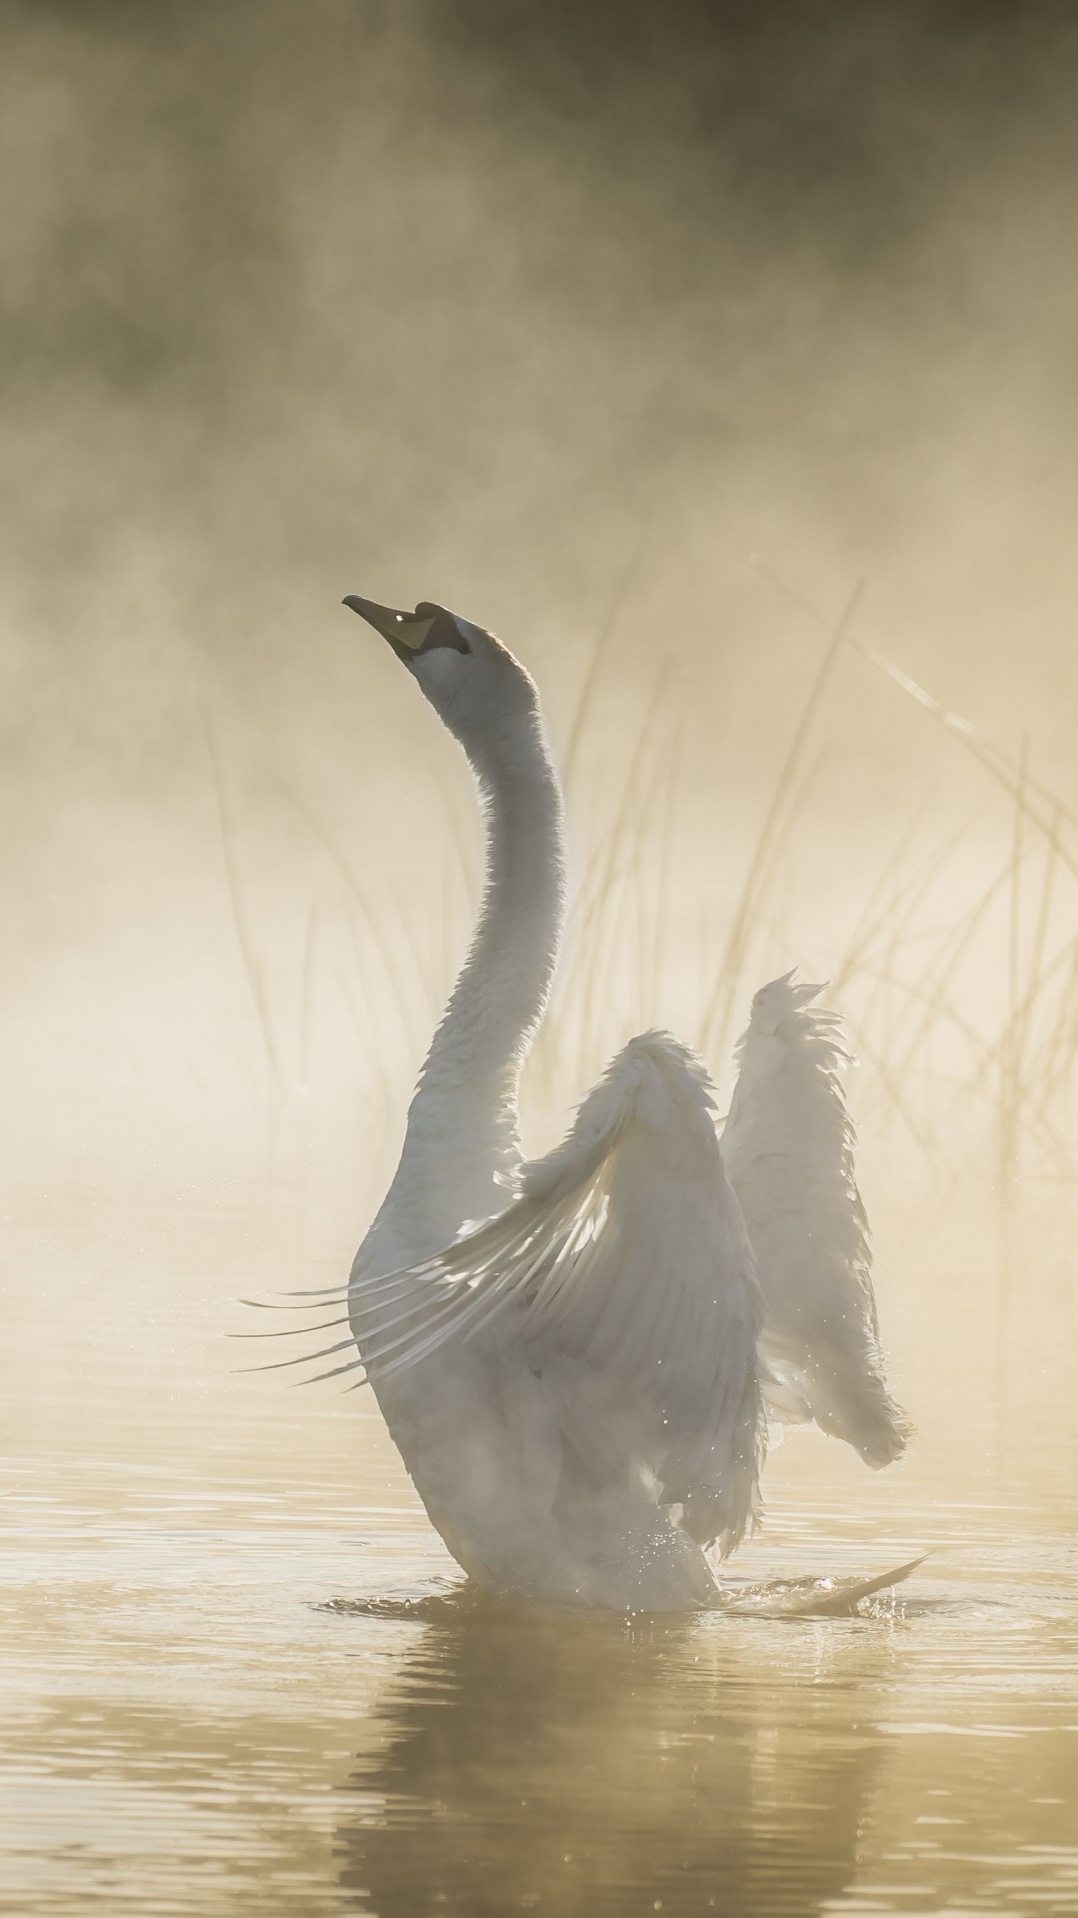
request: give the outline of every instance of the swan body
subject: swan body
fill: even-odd
[[[635,1610],[679,1610],[707,1603],[717,1589],[710,1556],[731,1551],[756,1518],[766,1415],[816,1421],[880,1466],[901,1453],[909,1427],[883,1382],[863,1212],[853,1177],[852,1132],[838,1076],[846,1057],[834,1015],[811,1007],[817,989],[778,979],[758,993],[741,1047],[738,1086],[720,1145],[707,1069],[690,1050],[662,1031],[631,1039],[584,1101],[562,1145],[525,1164],[516,1125],[519,1075],[550,994],[566,901],[563,807],[535,684],[495,636],[429,601],[404,614],[355,597],[345,602],[386,638],[468,756],[479,787],[487,834],[487,881],[476,936],[419,1076],[397,1173],[351,1269],[347,1308],[358,1357],[432,1521],[464,1570],[488,1588],[540,1600]]]

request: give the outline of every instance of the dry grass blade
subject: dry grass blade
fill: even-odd
[[[579,752],[591,712],[592,704],[609,648],[615,636],[619,619],[637,575],[655,516],[654,512],[639,528],[628,559],[610,601],[606,616],[597,636],[581,688],[571,723],[564,756],[563,778],[567,792],[573,789]]]
[[[1021,994],[1021,884],[1024,849],[1025,799],[1028,766],[1029,744],[1028,734],[1023,736],[1017,789],[1015,794],[1008,944],[1008,1011],[999,1053],[999,1193],[1001,1206],[1006,1208],[1010,1201],[1017,1172],[1020,1143],[1020,1107],[1021,1063],[1019,1013]]]
[[[246,912],[235,845],[235,837],[223,772],[215,738],[208,712],[200,702],[198,709],[207,748],[216,800],[217,816],[233,923],[248,987],[259,1025],[265,1056],[271,1102],[281,1090],[282,1074],[261,973]]]
[[[364,928],[377,954],[397,1012],[402,1032],[410,1043],[413,1037],[414,1009],[402,985],[399,965],[384,935],[380,913],[372,905],[358,876],[335,839],[320,823],[300,797],[287,787],[281,787],[285,794],[331,860],[344,882],[349,896],[360,913]]]
[[[789,803],[798,776],[802,754],[842,649],[850,621],[855,616],[866,582],[859,580],[837,625],[833,628],[831,640],[812,683],[774,787],[735,911],[711,1000],[704,1019],[704,1048],[708,1053],[725,1049],[730,1037],[735,1001],[740,987],[750,929],[763,904],[765,877],[771,867],[775,842],[781,835]]]

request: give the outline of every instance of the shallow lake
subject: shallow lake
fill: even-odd
[[[9,1206],[3,1481],[4,1734],[0,1759],[0,1909],[29,1918],[89,1911],[200,1918],[432,1913],[727,1914],[1078,1912],[1078,1547],[1074,1525],[1078,1414],[1067,1392],[1075,1325],[1067,1274],[1038,1290],[1038,1324],[1015,1302],[1010,1343],[1021,1367],[1010,1398],[961,1387],[962,1356],[983,1373],[992,1343],[959,1340],[992,1285],[982,1272],[940,1274],[942,1317],[893,1315],[905,1361],[900,1382],[922,1429],[909,1464],[875,1477],[824,1439],[793,1433],[767,1465],[767,1525],[728,1568],[731,1583],[873,1571],[929,1551],[910,1581],[845,1618],[703,1616],[678,1622],[516,1614],[474,1601],[426,1521],[367,1396],[231,1373],[250,1353],[222,1336],[245,1326],[240,1293],[338,1278],[346,1246],[326,1243],[298,1199],[202,1188],[189,1202],[24,1185]]]

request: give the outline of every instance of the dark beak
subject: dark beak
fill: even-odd
[[[399,658],[406,664],[410,663],[416,649],[414,643],[409,645],[403,637],[414,623],[414,615],[404,613],[365,599],[357,595],[348,595],[342,603],[361,616],[384,638],[388,641]]]

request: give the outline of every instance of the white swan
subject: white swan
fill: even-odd
[[[536,1162],[522,1162],[516,1121],[519,1074],[548,999],[562,928],[565,889],[562,800],[533,680],[493,635],[432,602],[405,614],[353,596],[344,601],[385,637],[469,758],[483,799],[488,875],[477,933],[419,1077],[396,1177],[354,1263],[346,1299],[360,1363],[431,1519],[459,1564],[483,1586],[544,1600],[639,1610],[675,1610],[708,1602],[717,1588],[707,1549],[732,1550],[756,1513],[766,1408],[787,1419],[814,1419],[879,1467],[902,1452],[909,1426],[883,1383],[863,1212],[852,1172],[852,1132],[838,1077],[845,1056],[835,1015],[810,1009],[817,989],[780,978],[758,992],[739,1052],[741,1072],[720,1148],[704,1064],[665,1032],[630,1040],[583,1103],[563,1144]]]

